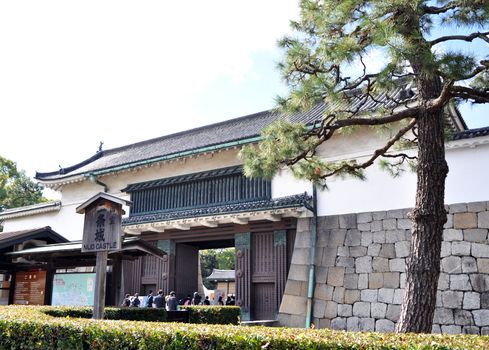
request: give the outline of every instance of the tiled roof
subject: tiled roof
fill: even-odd
[[[21,243],[28,240],[35,239],[46,239],[52,243],[63,243],[69,241],[54,231],[48,226],[45,227],[7,232],[0,232],[0,250],[8,246],[12,246],[16,244]]]
[[[489,135],[489,127],[482,127],[484,128],[471,129],[459,132],[454,134],[452,138],[454,140],[466,139],[471,138],[480,137]]]
[[[56,181],[75,176],[87,176],[92,173],[98,175],[128,168],[139,166],[143,163],[157,162],[166,159],[194,153],[203,152],[212,148],[224,148],[231,143],[246,143],[255,141],[265,127],[278,120],[283,119],[296,123],[311,124],[320,120],[329,111],[333,110],[338,106],[327,106],[323,103],[317,105],[309,111],[286,116],[276,110],[270,110],[210,125],[144,141],[137,143],[117,148],[101,151],[90,158],[72,166],[63,168],[57,171],[44,173],[37,172],[35,178],[45,182]],[[360,112],[368,112],[373,111],[381,104],[388,108],[394,105],[393,99],[406,102],[415,100],[415,88],[411,82],[402,80],[398,87],[389,92],[390,100],[384,92],[375,97],[375,100],[371,98],[365,103],[359,98],[353,98],[350,102],[349,110],[353,110],[358,107]],[[456,130],[458,125],[464,125],[458,116],[451,115],[447,121]],[[459,120],[459,123],[455,122],[455,118]]]
[[[61,201],[50,201],[22,207],[8,209],[0,212],[0,218],[1,220],[36,214],[60,210],[61,206]]]
[[[123,218],[122,225],[124,226],[145,223],[180,219],[232,213],[256,211],[270,209],[286,208],[302,206],[312,198],[305,193],[303,194],[290,196],[273,199],[236,203],[218,206],[204,207],[192,209],[162,212],[156,213],[131,216],[127,218]]]
[[[235,270],[227,270],[213,269],[212,274],[207,277],[206,278],[206,279],[214,281],[234,281],[235,279]]]

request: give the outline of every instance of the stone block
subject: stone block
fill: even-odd
[[[476,325],[480,327],[487,326],[489,326],[489,310],[474,310],[472,312],[475,324]]]
[[[360,331],[360,319],[357,317],[350,317],[348,318],[347,319],[347,331],[353,332],[357,331],[356,332]]]
[[[466,334],[479,335],[480,333],[480,328],[475,326],[464,326],[462,332],[464,333],[462,334]]]
[[[487,293],[482,293],[480,296],[481,308],[484,309],[489,309],[489,292],[485,292]]]
[[[329,267],[328,275],[327,284],[331,286],[343,286],[344,280],[345,268],[343,267],[331,267],[330,269]]]
[[[409,256],[410,248],[410,242],[406,241],[403,241],[395,243],[395,253],[397,258],[404,258],[408,256]]]
[[[356,229],[357,227],[357,215],[355,214],[344,214],[346,215],[341,215],[339,218],[339,222],[340,228],[345,229]]]
[[[374,257],[372,261],[372,267],[374,272],[385,272],[390,271],[389,268],[389,261],[387,258],[379,257]]]
[[[376,212],[373,212],[372,215],[372,219],[375,220],[381,220],[386,218],[387,217],[387,213],[384,211],[380,211]]]
[[[338,317],[331,320],[331,329],[336,330],[345,330],[347,329],[346,318]]]
[[[344,279],[344,287],[347,289],[357,289],[358,287],[358,274],[352,273],[354,274],[345,274]]]
[[[397,227],[397,219],[384,219],[383,221],[382,219],[382,224],[383,230],[395,230]]]
[[[332,216],[322,216],[318,217],[318,224],[321,229],[338,229],[339,227],[339,217],[338,215],[334,215]]]
[[[359,275],[358,284],[358,289],[362,290],[363,289],[367,289],[368,287],[369,278],[368,280],[368,274],[361,274]]]
[[[352,247],[360,245],[362,234],[356,229],[351,229],[346,232],[345,245],[348,246]]]
[[[314,262],[315,266],[322,266],[322,261],[324,253],[324,247],[316,247],[316,250],[314,258]]]
[[[280,313],[283,313],[295,315],[301,315],[303,314],[306,307],[307,298],[304,296],[305,297],[298,296],[294,296],[285,294],[283,297],[280,307]]]
[[[297,232],[306,231],[310,231],[311,227],[311,218],[300,218],[297,220],[297,224],[296,228]]]
[[[489,259],[485,258],[478,258],[477,261],[478,272],[481,273],[489,274]]]
[[[465,242],[485,243],[487,242],[488,230],[486,229],[465,229],[467,230],[463,230],[463,234]]]
[[[324,315],[326,307],[326,301],[322,300],[315,300],[315,301],[313,304],[313,317],[320,318],[324,318]]]
[[[397,223],[397,227],[400,229],[409,230],[411,230],[412,226],[412,221],[409,219],[398,219]]]
[[[379,253],[379,257],[390,258],[388,259],[397,257],[396,256],[395,248],[395,244],[387,243],[383,244]]]
[[[372,220],[372,213],[368,212],[364,213],[358,213],[357,216],[357,223],[370,223]]]
[[[444,308],[457,309],[461,309],[462,307],[463,296],[464,292],[454,291],[444,291],[442,292],[441,293],[442,299],[442,303]]]
[[[318,319],[319,323],[314,323],[319,326],[317,327],[321,329],[327,328],[331,328],[331,320],[329,319],[324,318],[322,319]]]
[[[352,246],[354,247],[350,247],[350,256],[353,257],[359,257],[366,256],[367,254],[367,247],[359,246]]]
[[[463,236],[463,230],[457,229],[445,229],[443,232],[443,240],[446,241],[462,241],[464,237]]]
[[[357,274],[358,273],[368,273],[372,272],[372,257],[370,256],[363,256],[365,257],[360,257],[356,258],[355,265]]]
[[[466,310],[454,310],[454,314],[455,324],[457,325],[466,326],[470,326],[474,325],[473,317],[471,312]]]
[[[396,322],[399,320],[401,307],[399,306],[401,305],[395,305],[389,304],[391,305],[388,305],[386,313],[386,318],[391,321]]]
[[[372,243],[368,248],[367,253],[370,256],[376,257],[374,256],[379,256],[382,245],[379,243]]]
[[[304,289],[304,285],[306,285],[306,282],[297,281],[293,280],[288,280],[285,289],[284,294],[299,296],[304,295],[302,292]]]
[[[306,281],[308,280],[309,272],[309,268],[307,265],[303,265],[291,264],[290,268],[289,273],[288,279],[292,280],[301,281]]]
[[[309,231],[297,231],[294,248],[310,248],[311,246],[311,232]]]
[[[453,214],[447,214],[447,220],[445,224],[444,223],[444,228],[446,229],[453,228]]]
[[[334,246],[340,246],[344,245],[347,230],[345,229],[333,229],[331,231],[329,240],[328,245],[333,247]]]
[[[436,307],[443,307],[442,298],[442,291],[437,290],[436,295]]]
[[[383,303],[392,304],[394,295],[394,289],[388,288],[380,288],[378,292],[378,301]]]
[[[404,295],[404,290],[400,289],[395,289],[394,292],[393,304],[397,305],[401,305]]]
[[[477,214],[478,227],[481,228],[489,228],[489,211],[485,211]]]
[[[378,290],[374,289],[364,289],[366,290],[361,290],[361,296],[360,300],[364,302],[377,302],[378,300]]]
[[[293,252],[292,258],[291,262],[292,264],[305,265],[309,264],[309,259],[310,249],[304,248],[295,248]]]
[[[373,242],[373,233],[371,232],[362,232],[361,235],[361,245],[368,248]]]
[[[397,209],[395,210],[391,210],[387,211],[386,216],[387,214],[387,218],[396,218],[394,219],[403,218],[404,216],[404,209]]]
[[[375,320],[372,318],[360,318],[360,331],[365,332],[373,332],[375,327]]]
[[[459,256],[466,256],[470,255],[471,245],[471,243],[467,242],[452,242],[451,245],[451,249],[452,255]]]
[[[441,270],[446,273],[461,273],[461,258],[459,257],[450,256],[443,258],[441,261]]]
[[[324,267],[332,267],[335,265],[337,252],[337,248],[335,247],[328,247],[330,246],[323,248],[323,254],[321,264]]]
[[[400,284],[400,273],[398,272],[385,272],[387,273],[383,273],[384,285],[385,288],[399,288]]]
[[[403,289],[405,288],[407,275],[406,273],[400,273],[400,288]]]
[[[372,303],[371,306],[371,317],[378,319],[382,319],[385,318],[386,313],[387,309],[387,304],[383,303]]]
[[[345,297],[344,302],[347,304],[352,304],[358,301],[360,301],[360,291],[355,289],[356,290],[345,290]]]
[[[376,232],[381,231],[383,227],[382,222],[381,220],[377,221],[372,221],[370,225],[371,225],[371,229],[370,227],[371,232]]]
[[[481,333],[479,334],[484,335],[489,335],[489,327],[482,327],[481,329]]]
[[[459,203],[455,204],[449,205],[448,212],[452,214],[455,213],[462,213],[467,211],[467,204],[465,203]]]
[[[337,317],[337,303],[332,301],[326,301],[326,305],[325,310],[324,317],[330,319]]]
[[[371,223],[358,223],[357,228],[359,230],[363,232],[371,232]]]
[[[441,247],[441,255],[440,253],[441,258],[447,257],[451,255],[451,242],[443,241]]]
[[[335,264],[336,266],[345,267],[355,267],[355,259],[352,257],[347,257],[339,256],[336,258],[336,262]]]
[[[462,272],[465,273],[473,273],[478,271],[477,263],[475,258],[471,257],[462,257]]]
[[[439,279],[438,282],[438,290],[442,291],[445,290],[449,289],[449,276],[451,275],[444,273],[440,273]]]
[[[359,317],[370,317],[370,303],[368,302],[357,302],[353,304],[353,315]]]
[[[489,258],[489,245],[486,244],[472,243],[472,256],[478,258]]]
[[[395,330],[395,323],[390,320],[382,319],[376,320],[375,331],[380,332],[387,333],[394,332]]]
[[[466,229],[477,228],[477,222],[478,220],[477,215],[479,214],[473,213],[466,212],[462,213],[455,213],[454,216],[454,228],[457,229]]]
[[[472,202],[467,204],[467,210],[470,212],[482,212],[487,210],[487,202]]]
[[[341,246],[337,248],[337,256],[348,257],[350,257],[350,251],[349,247]]]
[[[406,266],[405,259],[403,258],[400,258],[396,259],[390,259],[389,261],[389,265],[390,271],[397,272],[405,272]]]
[[[474,291],[479,292],[485,292],[489,291],[489,276],[487,275],[477,274],[474,274],[470,275],[471,284]]]
[[[370,274],[369,275],[369,288],[372,289],[378,289],[384,287],[384,283],[383,274],[381,273],[372,273]]]
[[[334,288],[332,286],[325,284],[316,284],[316,287],[314,291],[314,298],[317,299],[328,301],[332,300]],[[302,294],[305,295],[307,294]]]
[[[341,317],[350,317],[353,315],[352,312],[352,305],[344,304],[339,304],[338,307],[338,316]]]
[[[470,286],[469,276],[465,274],[458,274],[454,275],[450,275],[450,289],[453,291],[467,291],[472,289],[471,284]]]
[[[445,334],[460,334],[462,330],[462,328],[461,326],[451,325],[442,325],[441,328],[442,333]]]
[[[344,287],[336,287],[334,288],[333,297],[333,301],[337,302],[338,303],[344,303],[344,299],[345,289]]]
[[[385,231],[376,231],[378,232],[374,232],[373,237],[373,242],[376,243],[385,243],[386,241],[386,236]]]
[[[441,334],[441,326],[436,324],[433,324],[432,327],[432,329],[431,333],[436,334]]]
[[[434,316],[433,323],[438,324],[445,325],[449,325],[454,323],[454,316],[453,311],[452,309],[442,308],[436,308],[435,311]]]

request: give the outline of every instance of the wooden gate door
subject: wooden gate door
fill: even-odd
[[[273,232],[265,232],[263,233],[254,233],[251,235],[252,239],[251,253],[252,257],[251,262],[251,280],[252,284],[251,289],[251,315],[254,320],[267,320],[274,319],[277,311],[276,304],[277,295],[276,294],[275,282],[276,262],[274,251],[274,237]]]
[[[198,292],[198,277],[199,251],[197,247],[184,244],[176,244],[176,257],[175,280],[175,291],[177,294],[177,298],[182,298],[190,294],[191,296],[194,292]]]

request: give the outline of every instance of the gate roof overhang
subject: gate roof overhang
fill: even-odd
[[[193,227],[217,227],[222,224],[247,224],[251,221],[280,221],[286,217],[305,217],[310,214],[306,208],[311,199],[306,193],[302,194],[266,200],[237,203],[221,206],[208,207],[177,211],[154,213],[131,216],[122,220],[123,231],[129,234],[140,234],[143,232],[163,232],[166,230],[189,230]]]

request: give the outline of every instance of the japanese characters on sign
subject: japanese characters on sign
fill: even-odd
[[[101,200],[85,210],[85,221],[82,245],[82,252],[107,251],[119,250],[121,247],[121,232],[120,228],[121,224],[121,209],[119,205],[107,201]]]

